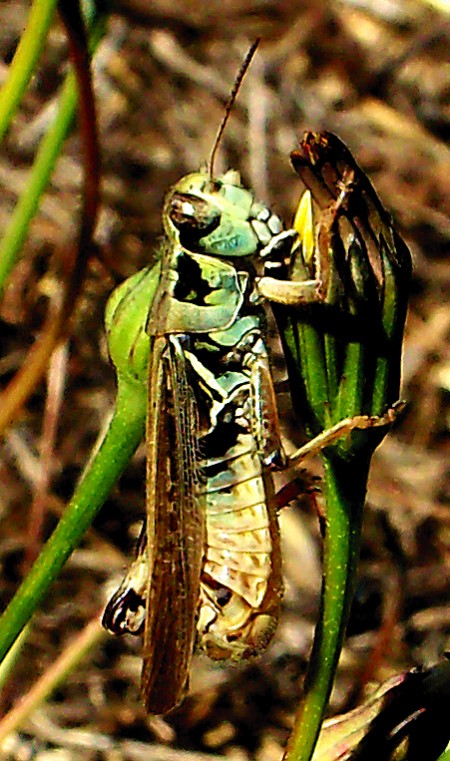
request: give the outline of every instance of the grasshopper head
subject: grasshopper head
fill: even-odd
[[[190,174],[182,178],[169,192],[166,198],[163,215],[165,230],[169,238],[178,242],[188,251],[223,257],[243,257],[255,255],[270,242],[273,236],[281,232],[282,224],[278,216],[271,213],[269,209],[255,200],[253,193],[242,185],[239,173],[233,169],[213,180],[207,171]]]

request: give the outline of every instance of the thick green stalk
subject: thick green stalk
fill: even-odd
[[[46,594],[51,584],[58,575],[67,559],[105,501],[108,495],[125,468],[144,435],[147,398],[145,387],[141,388],[136,384],[127,385],[120,383],[115,411],[108,430],[98,451],[90,464],[60,522],[28,575],[0,619],[0,660],[3,658]]]
[[[358,560],[361,524],[369,462],[369,458],[360,457],[349,463],[338,457],[324,457],[324,488],[326,500],[326,526],[323,551],[323,576],[321,613],[315,634],[313,650],[303,698],[285,756],[286,761],[310,761],[330,695],[337,663],[342,645],[353,592],[353,582]]]

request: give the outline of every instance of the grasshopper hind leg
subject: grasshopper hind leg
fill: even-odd
[[[295,452],[289,456],[287,467],[291,467],[296,465],[307,457],[319,454],[325,448],[341,438],[349,435],[353,430],[365,430],[373,428],[388,426],[394,423],[397,418],[404,408],[404,402],[398,402],[383,415],[378,416],[358,415],[344,419],[319,434],[302,446]]]
[[[136,556],[120,586],[109,601],[103,614],[102,623],[107,630],[116,635],[127,633],[135,635],[143,634],[146,612],[148,574],[148,560],[146,526],[145,521],[142,526],[137,548]]]

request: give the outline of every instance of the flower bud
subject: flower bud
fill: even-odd
[[[342,142],[333,133],[305,133],[299,149],[291,153],[292,164],[307,188],[301,199],[294,222],[299,238],[292,250],[286,269],[277,276],[293,281],[305,282],[304,297],[288,304],[272,304],[282,337],[294,404],[310,435],[315,435],[343,419],[359,415],[380,416],[397,401],[399,394],[401,349],[411,268],[409,252],[379,200],[372,185]],[[347,458],[355,449],[373,450],[384,434],[384,429],[357,431],[331,448]]]

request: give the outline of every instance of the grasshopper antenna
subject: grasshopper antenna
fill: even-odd
[[[209,161],[209,173],[212,180],[214,177],[214,165],[215,159],[219,145],[237,96],[244,77],[248,69],[260,42],[261,38],[259,37],[252,44],[245,58],[236,79],[225,109],[225,113],[215,139]]]

